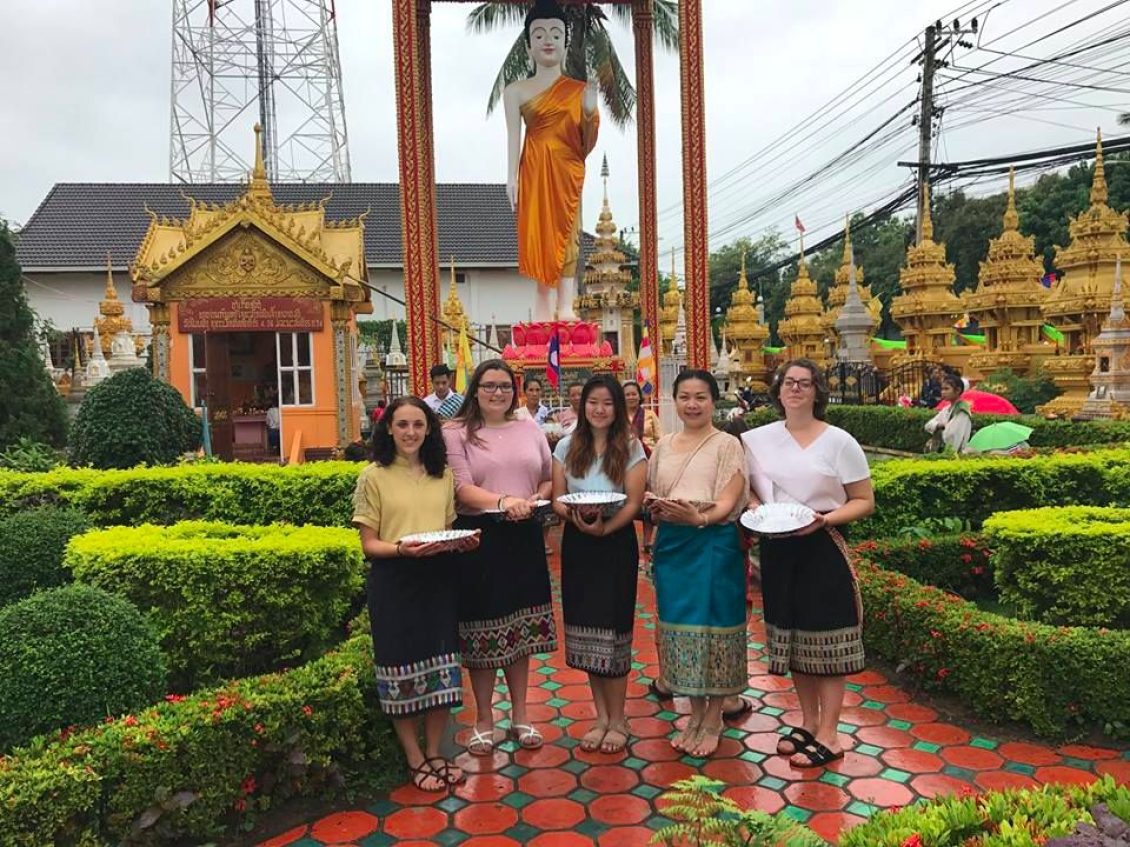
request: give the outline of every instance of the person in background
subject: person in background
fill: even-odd
[[[405,754],[413,786],[426,792],[440,792],[464,779],[461,770],[439,753],[451,708],[463,702],[457,627],[459,558],[455,553],[441,552],[436,544],[402,540],[412,534],[447,529],[455,519],[454,486],[438,418],[420,399],[408,396],[395,399],[375,430],[372,441],[372,462],[360,473],[354,494],[352,523],[359,531],[363,552],[369,562],[368,597],[378,699],[383,712],[390,717]],[[426,744],[421,751],[417,728],[422,717]],[[472,536],[463,543],[464,552],[478,545],[478,537]]]
[[[265,423],[267,431],[267,440],[269,449],[274,452],[279,452],[281,444],[281,435],[280,431],[281,421],[280,411],[276,397],[269,399],[270,405],[266,410],[265,419]]]
[[[380,422],[387,408],[387,401],[383,399],[378,400],[371,413],[371,421],[374,426]]]
[[[946,373],[941,378],[941,400],[948,401],[948,405],[940,410],[925,425],[925,429],[931,436],[927,444],[927,452],[943,452],[948,449],[958,453],[963,452],[972,434],[972,408],[969,402],[961,399],[966,387],[963,378],[954,374]]]
[[[451,389],[452,372],[445,363],[432,366],[429,373],[433,391],[424,398],[424,402],[434,411],[441,420],[445,420],[455,417],[463,403],[463,397]]]
[[[561,427],[562,433],[567,435],[573,432],[577,424],[580,412],[580,404],[583,387],[582,382],[570,382],[567,388],[569,404],[569,408],[564,409],[557,414],[557,420]]]
[[[521,418],[528,417],[540,426],[545,423],[550,411],[541,401],[543,386],[541,380],[535,376],[524,377],[523,386],[524,401],[516,411],[516,416]]]
[[[627,407],[627,411],[633,432],[644,448],[645,454],[649,455],[658,441],[662,436],[662,429],[658,416],[653,411],[642,404],[643,395],[640,385],[634,381],[626,381],[623,386]]]

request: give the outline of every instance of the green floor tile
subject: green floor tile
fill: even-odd
[[[502,775],[512,778],[519,778],[528,772],[528,768],[520,766],[516,764],[511,764],[499,771]]]
[[[514,740],[506,740],[497,745],[496,748],[504,752],[513,753],[520,749],[519,745]]]
[[[863,708],[879,711],[883,710],[886,705],[878,701],[868,700],[861,704]]]
[[[818,781],[840,787],[842,787],[850,781],[850,777],[831,771],[826,771],[819,777]]]
[[[632,789],[630,793],[648,800],[649,801],[662,794],[665,790],[649,785],[639,785]]]
[[[633,662],[631,666],[633,670],[641,670],[647,666],[643,663],[637,662]]]
[[[862,801],[857,800],[846,806],[846,811],[852,814],[862,817],[869,818],[877,811],[877,807]]]
[[[854,748],[855,752],[867,756],[873,757],[878,755],[883,752],[883,748],[868,744],[861,744]]]
[[[880,777],[886,779],[902,783],[909,781],[911,774],[904,771],[892,768],[887,768],[881,772]]]
[[[766,706],[759,710],[761,714],[770,715],[768,716],[778,717],[783,714],[785,710],[776,707]]]
[[[645,820],[645,825],[652,830],[658,830],[671,824],[671,820],[661,815],[655,815]]]
[[[1011,772],[1029,776],[1033,775],[1036,770],[1034,766],[1022,763],[1009,761],[1004,764],[1004,770]]]
[[[970,746],[983,749],[992,750],[996,749],[999,745],[999,742],[995,740],[978,737],[974,737],[970,743]]]
[[[562,684],[556,682],[551,680],[546,680],[548,681],[542,683],[539,687],[551,691],[555,691],[563,687]]]
[[[553,708],[560,708],[564,706],[569,704],[569,701],[562,699],[558,697],[555,697],[547,701],[546,705],[547,705]]]
[[[655,624],[651,623],[647,623],[649,624],[644,624],[644,628],[647,630],[654,630],[655,628]]]
[[[609,829],[608,826],[592,818],[587,818],[575,827],[574,831],[578,832],[585,836],[595,839]]]
[[[759,752],[758,751],[746,750],[737,757],[740,759],[754,763],[762,763],[767,757],[766,755]]]
[[[679,761],[698,770],[706,763],[707,759],[703,757],[696,757],[688,755],[680,757]]]
[[[910,722],[902,720],[892,719],[887,722],[887,726],[901,730],[908,730],[914,725]]]
[[[452,795],[435,804],[439,808],[449,813],[453,813],[467,805],[467,801]]]
[[[630,756],[622,761],[620,764],[634,770],[639,770],[646,766],[650,763],[635,756]]]
[[[950,776],[963,781],[972,783],[976,776],[976,772],[972,770],[950,765],[943,767],[943,773]]]
[[[359,847],[390,847],[397,842],[393,836],[378,832],[373,834],[358,842]]]
[[[863,686],[859,684],[849,683],[844,687],[849,691],[858,692],[862,690]]]
[[[784,788],[787,784],[785,781],[775,777],[770,776],[766,776],[757,782],[760,785],[774,791],[779,791]]]
[[[913,749],[930,753],[936,753],[941,749],[940,745],[924,741],[916,741],[912,746]]]
[[[569,799],[573,800],[579,803],[587,805],[599,795],[595,792],[584,788],[578,788],[567,795]]]
[[[842,733],[848,734],[852,734],[859,728],[852,724],[842,722],[837,725],[837,730]]]
[[[555,673],[555,669],[550,667],[541,667],[535,672],[547,676]]]
[[[540,831],[534,827],[524,823],[519,823],[503,832],[505,835],[515,840],[520,844],[527,844],[540,834]]]
[[[505,712],[510,710],[512,707],[509,701],[502,701],[494,703],[494,708],[498,709]]]
[[[453,827],[449,827],[433,837],[439,844],[445,847],[450,847],[461,843],[467,839],[469,835]]]
[[[571,725],[575,722],[574,719],[569,718],[565,717],[559,717],[550,722],[554,725],[563,728],[567,727]]]
[[[565,735],[554,743],[567,749],[572,749],[580,744],[579,740]],[[560,718],[557,720],[564,720],[568,721],[570,719]]]
[[[723,731],[723,737],[740,740],[747,734],[746,733],[733,727],[730,727]]]
[[[368,812],[380,818],[386,817],[399,809],[398,805],[386,799],[382,799],[367,807]]]
[[[649,619],[653,617],[653,614],[649,612],[639,612],[636,616],[642,619]]]
[[[807,822],[812,816],[812,812],[795,806],[789,805],[782,811],[785,815],[802,824]]]
[[[677,713],[666,710],[656,713],[656,718],[663,721],[674,722],[679,716]]]
[[[749,646],[754,649],[759,651],[764,650],[765,646],[763,643],[757,642],[751,642]]]
[[[1063,757],[1062,764],[1065,766],[1077,768],[1085,771],[1089,771],[1093,770],[1093,762],[1083,759],[1071,757]]]
[[[578,774],[588,769],[589,765],[583,762],[576,760],[571,760],[560,767],[574,774]]]
[[[503,803],[508,806],[515,809],[520,809],[533,802],[535,798],[530,795],[520,791],[515,791],[502,798]]]

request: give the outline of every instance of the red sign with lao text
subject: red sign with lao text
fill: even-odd
[[[222,297],[184,300],[178,304],[178,328],[181,333],[269,331],[320,331],[323,327],[323,309],[320,301],[307,298],[267,297]]]

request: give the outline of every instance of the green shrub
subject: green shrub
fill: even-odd
[[[843,833],[839,842],[842,847],[901,847],[916,843],[926,847],[960,847],[975,844],[979,847],[1036,847],[1053,838],[1070,834],[1078,823],[1094,823],[1090,809],[1100,803],[1127,804],[1130,800],[1130,788],[1118,785],[1108,776],[1088,786],[1049,784],[1038,788],[989,793],[979,796],[945,796],[898,810],[880,812],[867,821]]]
[[[915,537],[866,541],[853,545],[856,554],[867,558],[886,569],[904,574],[920,582],[929,584],[969,599],[996,598],[990,549],[983,537],[972,533],[962,533],[924,538]]]
[[[108,715],[135,709],[160,697],[165,681],[165,664],[152,629],[130,602],[89,586],[73,585],[43,591],[0,609],[0,712],[0,750],[22,743],[36,735],[69,725],[95,723]]]
[[[71,428],[68,459],[72,465],[100,468],[129,468],[138,465],[166,465],[175,462],[181,454],[197,449],[200,443],[201,422],[173,387],[155,378],[143,367],[123,371],[98,384],[85,397]]]
[[[983,528],[994,550],[993,558],[1001,599],[1016,606],[1022,616],[1052,624],[1104,626],[1130,630],[1130,509],[1091,507],[1064,507],[995,513],[986,520]]]
[[[346,529],[278,525],[251,527],[209,522],[185,522],[170,526],[113,527],[74,538],[69,544],[65,560],[78,580],[124,595],[145,612],[156,627],[178,691],[230,677],[265,671],[315,656],[340,634],[352,602],[362,591],[364,562],[355,532]]]
[[[70,505],[82,510],[98,525],[170,524],[180,520],[202,519],[249,524],[267,524],[279,522],[348,527],[351,512],[353,492],[362,464],[341,462],[319,462],[289,467],[238,463],[202,463],[171,467],[100,471],[88,468],[61,468],[42,474],[23,474],[0,470],[0,514],[45,503]]]
[[[862,444],[867,446],[921,454],[928,437],[923,425],[936,413],[928,409],[884,406],[830,405],[827,410],[827,421],[848,431]],[[1130,440],[1130,421],[1080,421],[1050,420],[1031,415],[1015,416],[977,414],[973,416],[975,431],[990,424],[1007,420],[1021,423],[1034,429],[1028,440],[1031,447],[1039,449],[1110,445],[1123,445]],[[759,426],[779,418],[772,408],[762,408],[749,415],[746,421],[752,426]]]
[[[981,715],[995,721],[1014,720],[1025,723],[1041,735],[1061,737],[1070,730],[1098,728],[1115,737],[1130,737],[1130,662],[1130,632],[1077,627],[1058,627],[1017,620],[981,611],[973,603],[862,559],[856,566],[865,614],[864,639],[868,650],[898,665],[926,688],[955,695]]]
[[[39,442],[27,437],[22,437],[0,453],[0,468],[26,472],[40,472],[47,471],[62,464],[60,453],[48,445]]]
[[[1048,402],[1063,393],[1055,384],[1049,375],[1042,369],[1033,376],[1025,377],[1017,374],[1008,368],[993,371],[979,383],[978,388],[1006,397],[1023,414],[1035,414],[1036,408]]]
[[[1061,505],[1130,505],[1130,449],[1109,449],[1083,453],[1069,453],[1035,456],[1028,458],[1004,457],[904,460],[883,462],[871,468],[877,501],[874,515],[854,528],[862,537],[881,538],[897,535],[902,528],[942,516],[958,518],[976,530],[990,514],[998,511]]]
[[[227,824],[227,831],[294,795],[333,794],[345,777],[348,786],[384,791],[403,781],[402,759],[390,726],[376,704],[370,639],[363,635],[346,642],[341,649],[293,671],[247,679],[186,697],[171,695],[163,702],[103,726],[60,735],[49,743],[38,743],[0,760],[0,844],[31,847],[47,844],[106,843],[157,844],[211,842]]]
[[[44,506],[0,518],[0,607],[26,596],[39,589],[55,587],[71,581],[70,572],[63,564],[64,551],[70,538],[86,531],[90,526],[85,514],[76,509]]]

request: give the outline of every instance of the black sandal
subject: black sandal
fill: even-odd
[[[452,763],[441,757],[432,757],[425,760],[425,764],[429,766],[434,774],[444,781],[449,786],[453,786],[458,785],[466,781],[466,773],[461,771],[458,776],[454,773]],[[438,768],[434,763],[439,762]]]
[[[790,731],[779,739],[777,749],[778,755],[792,756],[801,751],[801,749],[811,744],[816,743],[816,739],[814,735],[802,727],[790,727]],[[790,751],[783,751],[779,749],[782,742],[790,742],[794,748]]]
[[[444,775],[433,768],[429,760],[425,760],[419,767],[408,767],[411,783],[416,789],[429,793],[444,793],[449,791],[450,785]],[[439,784],[437,788],[425,788],[423,784],[426,779],[436,780]]]
[[[736,720],[742,718],[754,710],[754,704],[752,700],[740,694],[738,698],[741,705],[736,709],[722,713],[723,719],[729,721]]]
[[[648,692],[657,699],[661,701],[670,700],[674,698],[674,692],[671,690],[665,690],[659,687],[656,680],[649,681]]]
[[[800,746],[793,755],[800,755],[807,759],[807,763],[801,764],[790,761],[794,768],[808,768],[823,767],[844,757],[843,751],[835,753],[821,743],[814,739]]]

